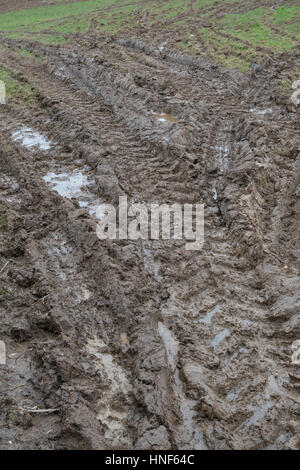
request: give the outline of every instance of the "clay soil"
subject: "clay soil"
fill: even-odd
[[[0,449],[300,449],[300,371],[291,359],[293,343],[300,338],[299,242],[299,108],[278,90],[278,76],[295,65],[293,56],[270,60],[248,73],[227,70],[209,62],[205,56],[191,57],[168,47],[160,50],[160,31],[151,45],[135,38],[101,37],[88,33],[67,46],[49,46],[33,41],[1,38],[1,63],[8,70],[17,70],[18,81],[31,84],[35,98],[25,105],[20,98],[0,106],[0,337],[7,346],[7,365],[1,365],[0,428]],[[96,234],[97,220],[89,208],[102,202],[116,205],[123,194],[133,203],[203,203],[205,207],[205,243],[201,251],[187,251],[183,240],[100,241]],[[44,177],[51,174],[62,180],[70,175],[84,176],[84,198],[61,195]],[[41,134],[49,143],[48,148],[28,147],[12,137],[25,127]],[[162,123],[156,115],[166,113],[176,118]],[[31,56],[20,54],[22,47],[31,52]]]

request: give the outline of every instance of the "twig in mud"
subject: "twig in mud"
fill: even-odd
[[[25,352],[22,353],[15,358],[14,357],[14,361],[16,364],[18,360],[25,356]]]
[[[0,274],[4,271],[7,266],[11,261],[12,260],[8,260],[4,266],[0,271]]]
[[[30,303],[29,308],[31,307],[37,303],[44,300],[46,298],[51,294],[47,294],[47,295],[41,298],[36,300],[31,304]],[[24,310],[20,312],[19,315],[25,313],[26,310]],[[47,312],[47,313],[51,313],[49,312],[51,311]]]
[[[19,407],[23,412],[39,414],[52,413],[54,413],[60,411],[60,409],[59,408],[53,409],[41,409],[31,408],[33,409],[27,408]]]
[[[2,391],[7,393],[10,392],[11,392],[26,385],[27,384],[22,384],[17,386],[16,386],[10,389],[6,389]]]
[[[47,295],[41,298],[36,300],[32,305],[38,302],[42,301],[50,295],[51,294],[47,294]]]
[[[51,340],[47,341],[31,341],[30,344],[39,345],[43,345],[57,343],[57,341],[55,340]]]

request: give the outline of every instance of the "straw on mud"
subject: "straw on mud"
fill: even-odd
[[[6,264],[4,266],[0,271],[0,275],[2,273],[10,262],[12,260],[8,260]]]
[[[22,384],[17,386],[16,386],[10,389],[6,389],[2,391],[6,393],[11,392],[26,385],[27,384]]]
[[[51,294],[48,294],[43,297],[34,301],[30,306],[31,307],[37,303],[42,301],[50,295]],[[25,310],[24,310],[19,313],[21,314],[25,313]],[[48,312],[45,314],[50,313],[50,311]]]
[[[53,409],[39,409],[31,408],[33,409],[28,408],[18,407],[23,411],[29,413],[43,414],[44,413],[54,413],[60,411],[60,409],[59,408]]]

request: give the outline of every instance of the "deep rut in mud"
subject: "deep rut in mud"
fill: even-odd
[[[1,288],[0,305],[2,334],[7,338],[8,362],[5,372],[5,398],[1,399],[2,420],[9,424],[0,442],[2,448],[189,449],[234,449],[297,448],[300,444],[299,409],[299,369],[291,361],[291,344],[300,337],[297,218],[299,195],[299,138],[297,109],[275,99],[276,69],[249,76],[219,68],[199,58],[194,59],[163,49],[147,46],[135,40],[100,41],[88,36],[76,50],[47,47],[36,43],[2,40],[9,51],[5,57],[6,66],[15,66],[36,87],[38,100],[28,109],[8,105],[1,109],[0,207],[5,216],[1,235]],[[202,251],[186,252],[184,241],[101,241],[97,238],[95,210],[100,203],[116,203],[123,194],[132,202],[155,203],[205,203],[205,243]],[[47,65],[17,54],[20,45],[45,58]],[[38,414],[37,410],[55,410]]]

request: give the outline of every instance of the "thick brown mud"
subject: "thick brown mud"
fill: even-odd
[[[136,40],[98,39],[88,35],[74,48],[56,48],[23,41],[1,40],[7,51],[1,61],[8,67],[17,68],[34,86],[38,97],[29,107],[9,103],[0,107],[0,299],[1,335],[7,346],[7,364],[1,367],[1,449],[295,449],[300,448],[299,403],[300,368],[291,361],[292,344],[300,338],[299,287],[299,109],[278,94],[276,78],[281,66],[267,65],[260,73],[248,75],[215,67],[206,60],[177,54],[164,43],[163,50]],[[205,203],[205,242],[201,251],[186,251],[184,240],[137,241],[100,241],[96,235],[96,209],[100,202],[116,204],[122,195],[137,203]],[[43,63],[17,53],[20,45],[45,58]]]

